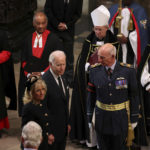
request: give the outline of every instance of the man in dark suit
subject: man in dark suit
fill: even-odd
[[[45,6],[44,9],[45,12],[48,17],[48,29],[49,29],[56,33],[63,42],[63,48],[66,54],[67,58],[67,66],[65,74],[66,77],[70,86],[72,86],[73,74],[73,65],[74,61],[73,52],[74,32],[74,28],[76,21],[80,18],[82,10],[82,6],[83,0],[46,0]]]
[[[68,104],[69,98],[69,92],[67,88],[66,82],[64,78],[61,76],[64,74],[66,66],[66,57],[63,51],[61,51],[57,50],[57,51],[52,52],[49,57],[49,62],[50,68],[43,76],[43,78],[47,85],[47,89],[46,100],[51,118],[52,118],[52,134],[53,134],[55,139],[54,143],[50,146],[51,149],[56,150],[65,150],[66,142],[66,137],[69,132],[71,128],[69,124],[68,126],[69,116]]]
[[[129,130],[133,133],[133,130],[130,129],[134,129],[137,124],[139,112],[139,107],[137,87],[136,74],[135,69],[128,64],[120,63],[116,60],[116,48],[108,42],[98,49],[98,60],[101,64],[97,66],[92,68],[90,71],[88,87],[87,108],[87,115],[89,126],[92,121],[92,114],[95,107],[95,113],[96,117],[95,122],[95,127],[98,141],[99,149],[108,150],[122,150],[126,149],[126,145],[131,146],[129,142],[127,142],[129,138],[128,132]],[[133,142],[130,140],[131,144]]]

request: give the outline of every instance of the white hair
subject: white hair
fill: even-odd
[[[29,147],[33,148],[37,147],[38,148],[41,142],[42,138],[42,130],[40,126],[40,125],[33,121],[30,121],[23,127],[22,132],[22,137],[24,140],[24,147]]]
[[[56,50],[52,52],[49,56],[49,63],[54,64],[55,58],[56,57],[61,56],[65,56],[66,57],[65,53],[63,51],[59,50]]]

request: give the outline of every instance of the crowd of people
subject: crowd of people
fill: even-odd
[[[71,141],[76,143],[85,144],[90,148],[94,148],[100,150],[126,150],[130,148],[138,150],[143,146],[148,146],[148,136],[150,136],[150,48],[149,39],[150,29],[147,15],[143,7],[131,0],[123,0],[121,5],[115,4],[109,10],[102,4],[91,12],[91,16],[93,24],[93,29],[84,41],[82,49],[77,60],[76,66],[74,66],[73,46],[74,38],[75,23],[81,16],[83,0],[46,0],[44,12],[36,11],[33,17],[33,22],[34,32],[27,37],[22,45],[21,57],[20,76],[18,88],[18,113],[22,120],[21,128],[22,128],[21,149],[58,150],[65,150],[67,138],[68,135]],[[11,48],[8,41],[7,33],[0,30],[0,100],[0,137],[3,128],[9,129],[9,123],[5,96],[10,97],[9,109],[17,110],[17,98],[15,80]],[[72,95],[68,95],[70,87],[72,90]],[[70,112],[69,109],[69,98],[71,101]]]

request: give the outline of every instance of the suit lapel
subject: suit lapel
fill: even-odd
[[[59,92],[65,101],[66,101],[66,97],[64,93],[60,88],[53,76],[51,72],[49,70],[50,77],[50,81],[53,86],[54,88],[55,86],[55,88],[58,92],[58,94]],[[63,78],[62,78],[65,90],[66,91],[67,91],[66,88],[66,86]],[[67,95],[67,92],[66,93]]]

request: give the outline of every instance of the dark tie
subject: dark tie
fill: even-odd
[[[62,77],[59,76],[58,78],[59,86],[63,93],[64,93],[62,83],[61,79],[60,78]]]
[[[112,75],[112,69],[110,68],[108,68],[107,73],[109,77],[110,79]]]

